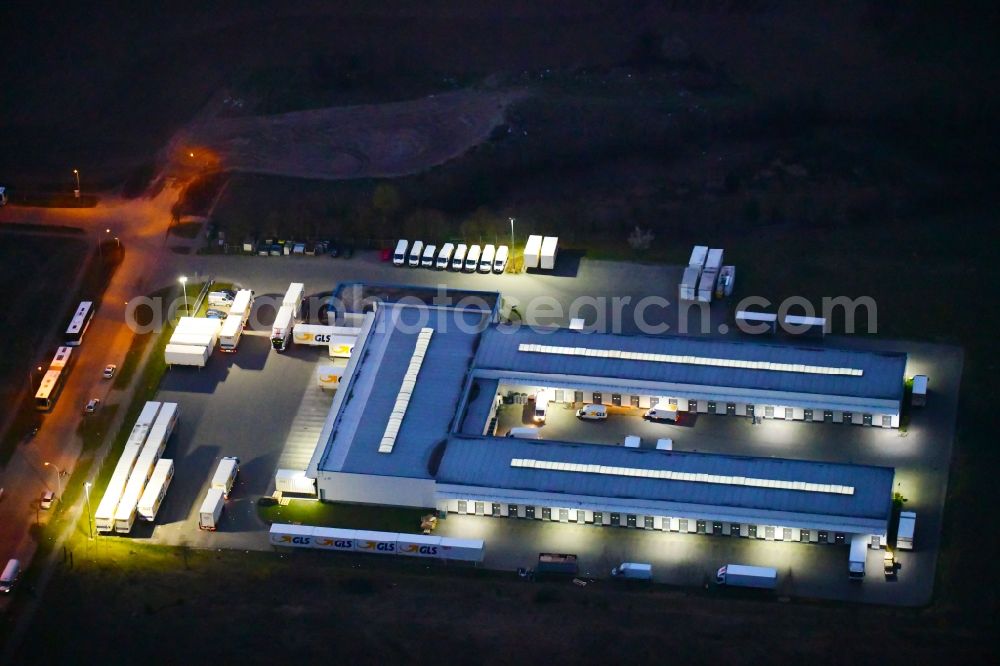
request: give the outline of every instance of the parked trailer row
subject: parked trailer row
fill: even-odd
[[[406,239],[400,239],[393,254],[393,263],[398,266],[433,268],[439,270],[446,270],[487,273],[504,273],[509,259],[509,247],[505,245],[496,246],[492,244],[481,246],[477,244],[473,245],[446,243],[440,247],[417,240],[410,244]]]
[[[114,531],[118,533],[129,533],[137,516],[139,502],[162,454],[177,422],[179,410],[177,403],[164,403],[159,412],[132,470],[114,515]]]
[[[463,539],[417,534],[407,534],[283,524],[272,524],[270,531],[270,543],[276,546],[395,555],[481,563],[484,555],[485,544],[484,540]]]
[[[156,516],[174,475],[175,470],[173,460],[161,458],[156,464],[152,475],[137,505],[137,512],[140,519],[151,522],[155,521]]]
[[[161,408],[161,402],[149,401],[144,406],[132,430],[95,514],[95,527],[100,532],[110,532],[114,530],[115,514],[135,464],[141,452],[143,446]]]
[[[524,253],[524,265],[525,269],[533,269],[550,270],[554,269],[556,259],[558,251],[558,237],[545,237],[538,235],[530,235],[526,243]]]

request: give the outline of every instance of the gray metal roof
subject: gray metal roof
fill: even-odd
[[[458,405],[479,335],[473,331],[489,317],[489,312],[429,308],[394,304],[380,307],[370,334],[362,349],[355,349],[355,354],[361,354],[349,397],[342,406],[336,429],[319,464],[319,469],[378,475],[429,478],[427,463],[433,448],[447,436]],[[378,448],[401,387],[421,326],[434,329],[393,449],[391,453],[379,453]]]
[[[633,499],[793,513],[883,520],[888,516],[895,470],[885,467],[839,464],[772,458],[731,456],[610,446],[512,439],[451,437],[435,476],[437,483],[596,497]],[[526,458],[539,460],[717,475],[854,486],[852,495],[758,487],[512,467],[511,460]]]
[[[855,351],[818,347],[814,348],[732,341],[707,338],[664,336],[635,336],[581,332],[567,329],[533,329],[526,326],[515,328],[491,327],[484,333],[476,357],[475,368],[546,375],[570,375],[818,395],[897,400],[902,399],[906,354]],[[843,368],[855,368],[863,371],[862,376],[813,374],[715,366],[548,354],[518,350],[520,344],[533,344],[640,352]]]

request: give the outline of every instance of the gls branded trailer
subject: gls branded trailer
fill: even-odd
[[[308,548],[388,555],[396,555],[478,563],[483,559],[485,544],[484,540],[450,538],[418,534],[406,534],[282,524],[273,524],[268,537],[272,545],[297,548]]]

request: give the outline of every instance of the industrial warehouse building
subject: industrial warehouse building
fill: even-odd
[[[681,411],[898,426],[907,356],[820,348],[816,349],[692,338],[627,336],[497,325],[497,311],[380,303],[365,319],[316,449],[298,485],[325,500],[429,508],[458,513],[808,542],[845,542],[855,534],[878,541],[887,533],[894,473],[891,468],[767,458],[718,455],[606,445],[493,437],[496,409],[511,386],[551,391],[553,401],[646,407],[667,400]]]

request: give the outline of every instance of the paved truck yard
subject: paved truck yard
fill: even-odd
[[[868,550],[866,579],[859,585],[847,578],[847,545],[789,544],[778,541],[620,528],[599,529],[592,525],[443,513],[437,532],[444,536],[485,539],[485,567],[509,570],[531,565],[539,552],[571,552],[579,555],[582,573],[602,577],[622,560],[652,562],[656,581],[698,586],[713,578],[715,569],[729,561],[771,566],[779,570],[779,594],[904,605],[925,604],[931,597],[961,368],[961,351],[943,346],[858,338],[829,339],[812,345],[908,353],[906,374],[930,374],[935,392],[926,407],[915,411],[906,430],[831,423],[812,423],[706,414],[684,414],[678,424],[646,422],[640,409],[613,407],[607,422],[580,422],[568,405],[551,405],[541,434],[544,440],[619,445],[626,435],[639,435],[646,450],[660,437],[672,437],[674,451],[815,461],[895,468],[894,489],[908,499],[905,509],[918,512],[917,549],[898,553],[898,580],[886,581],[881,572],[881,550]],[[350,261],[304,258],[190,257],[199,273],[254,288],[260,313],[254,330],[246,332],[236,354],[215,354],[204,369],[176,368],[169,371],[156,398],[180,404],[181,421],[165,455],[176,459],[177,471],[152,535],[153,542],[269,550],[265,524],[257,516],[255,501],[274,492],[274,474],[318,362],[327,357],[321,349],[292,345],[282,354],[271,351],[266,329],[273,319],[264,296],[280,296],[290,280],[306,282],[306,294],[329,293],[339,282],[366,279],[382,283],[445,284],[454,289],[501,289],[505,299],[550,295],[568,312],[572,299],[613,278],[629,278],[637,300],[647,284],[664,284],[663,294],[672,294],[679,272],[669,268],[581,261],[575,278],[536,275],[490,276],[398,268],[365,253]],[[216,533],[197,530],[197,511],[217,459],[226,454],[241,458],[240,477]],[[504,405],[499,412],[497,433],[531,421],[523,405]],[[714,322],[727,318],[722,303],[711,310]],[[545,322],[566,326],[567,316]],[[247,405],[256,405],[254,418],[248,418]],[[445,403],[441,411],[450,413],[454,405]],[[135,536],[149,537],[140,527]]]

